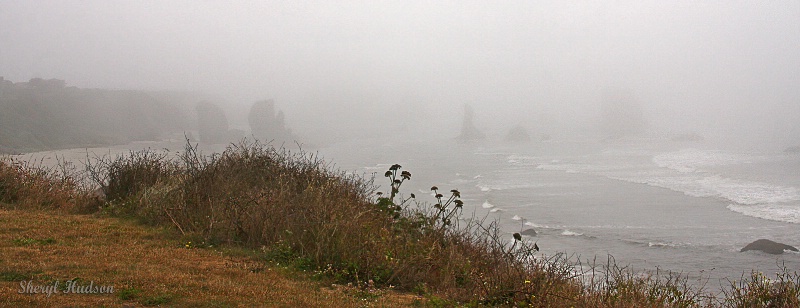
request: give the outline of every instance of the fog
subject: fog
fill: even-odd
[[[490,136],[500,136],[519,123],[534,131],[560,137],[593,136],[607,93],[624,93],[640,107],[650,134],[694,133],[733,144],[778,148],[800,144],[800,1],[681,1],[548,2],[534,1],[496,3],[488,1],[358,1],[281,2],[205,1],[0,1],[0,77],[20,82],[36,77],[65,79],[69,87],[191,91],[218,98],[234,125],[246,126],[247,108],[257,100],[274,99],[290,126],[299,136],[328,142],[350,138],[452,138],[458,134],[464,103],[473,106],[476,125]]]

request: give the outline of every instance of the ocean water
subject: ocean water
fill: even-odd
[[[521,145],[505,144],[458,144],[453,141],[388,142],[383,139],[335,144],[316,150],[315,154],[330,162],[333,168],[374,179],[383,191],[389,186],[382,174],[395,162],[412,173],[412,181],[405,182],[400,190],[404,198],[415,192],[419,201],[434,202],[429,188],[436,184],[443,192],[458,188],[465,202],[464,215],[498,221],[508,241],[512,241],[511,234],[531,228],[538,234],[524,239],[538,244],[542,257],[566,252],[573,259],[603,264],[612,256],[617,264],[638,271],[671,271],[681,273],[713,290],[749,274],[753,270],[771,274],[785,267],[792,271],[800,271],[800,254],[789,252],[777,256],[754,251],[739,253],[740,249],[752,241],[763,238],[800,247],[800,156],[776,152],[749,152],[719,149],[707,145],[666,143],[643,141],[613,144],[586,140],[541,142]],[[61,161],[70,161],[80,167],[87,157],[122,154],[143,148],[164,149],[174,153],[182,150],[183,142],[139,143],[117,147],[33,153],[17,157],[49,167]],[[222,150],[224,146],[200,146],[204,153]]]
[[[777,256],[759,252],[738,252],[748,243],[763,238],[800,247],[800,156],[776,152],[748,152],[718,149],[707,145],[669,143],[644,140],[617,144],[592,141],[557,141],[518,145],[503,144],[463,145],[451,141],[404,143],[343,143],[321,149],[319,153],[342,169],[366,175],[376,174],[376,184],[383,184],[382,173],[395,162],[412,172],[412,181],[404,184],[400,192],[417,194],[419,200],[433,202],[427,195],[430,186],[436,185],[443,190],[460,189],[465,202],[465,214],[499,221],[510,242],[512,233],[532,228],[539,234],[525,239],[537,243],[543,256],[564,253],[577,259],[605,264],[610,255],[620,265],[639,271],[671,271],[681,273],[713,290],[748,275],[752,269],[770,275],[785,267],[792,271],[800,271],[800,254],[789,252]]]

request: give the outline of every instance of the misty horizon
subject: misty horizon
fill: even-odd
[[[607,93],[624,93],[639,107],[648,131],[669,134],[695,133],[726,142],[778,149],[800,143],[800,2],[781,1],[765,3],[659,2],[655,1],[606,3],[576,2],[541,3],[421,2],[267,2],[83,2],[79,4],[51,1],[2,1],[0,11],[0,76],[18,83],[33,78],[56,78],[78,88],[92,88],[198,92],[214,98],[227,112],[232,125],[246,125],[247,111],[254,102],[272,98],[285,115],[287,123],[299,136],[341,138],[404,136],[413,140],[431,135],[454,138],[459,132],[464,103],[475,109],[475,125],[491,136],[500,136],[516,125],[523,125],[535,135],[584,135],[597,127]]]

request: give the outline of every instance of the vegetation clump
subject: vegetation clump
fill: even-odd
[[[62,169],[50,169],[32,166],[28,163],[8,158],[0,158],[0,204],[9,204],[22,208],[45,209],[55,209],[78,213],[88,213],[96,211],[100,208],[101,201],[84,188],[71,167],[62,162]]]

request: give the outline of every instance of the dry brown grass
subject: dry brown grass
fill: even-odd
[[[87,306],[139,306],[152,305],[214,307],[263,306],[292,307],[312,307],[407,306],[416,300],[413,296],[383,290],[376,296],[363,297],[361,292],[353,288],[329,288],[330,284],[312,280],[253,259],[246,253],[231,253],[224,249],[206,249],[186,248],[186,243],[172,231],[156,227],[145,227],[126,220],[26,210],[3,210],[0,216],[0,306],[37,307]],[[114,294],[54,294],[48,298],[45,294],[18,294],[20,280],[31,280],[40,285],[56,280],[62,283],[78,277],[83,282],[115,286]]]

